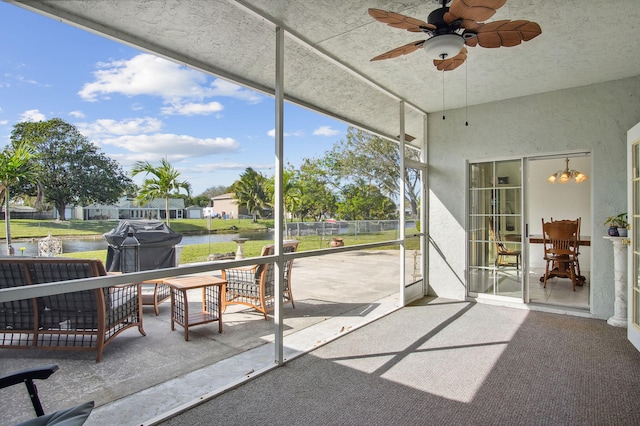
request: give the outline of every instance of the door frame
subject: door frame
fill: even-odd
[[[466,272],[465,276],[466,284],[466,297],[475,300],[490,300],[508,303],[524,303],[524,297],[527,292],[525,288],[528,282],[528,278],[525,272],[528,268],[527,250],[526,245],[524,216],[526,211],[526,199],[525,194],[526,190],[524,186],[526,157],[519,156],[517,157],[502,157],[472,161],[466,160],[465,205],[465,226],[466,264],[465,268]],[[492,170],[495,175],[496,163],[511,162],[516,162],[517,160],[520,164],[520,225],[521,237],[520,241],[521,255],[521,260],[519,276],[521,297],[517,297],[481,292],[470,291],[469,286],[471,270],[470,263],[471,250],[470,247],[470,228],[473,221],[471,217],[471,165],[480,164],[493,163]],[[489,245],[493,244],[488,239],[485,243]],[[497,173],[493,178],[498,178]],[[496,270],[491,273],[495,274]]]
[[[411,236],[404,235],[405,243],[408,238],[420,238],[420,258],[419,262],[421,273],[422,284],[420,290],[408,291],[406,283],[407,277],[406,270],[400,274],[403,278],[401,283],[402,289],[403,302],[405,305],[428,294],[428,255],[429,247],[427,238],[428,232],[428,203],[427,180],[427,164],[409,159],[405,159],[402,174],[408,168],[412,168],[420,171],[420,190],[419,217],[421,225],[419,232]],[[407,264],[406,255],[406,247],[404,243],[402,246],[401,268],[405,269]],[[403,216],[405,212],[400,212]],[[412,284],[409,287],[416,285]]]
[[[640,318],[640,301],[637,294],[640,290],[636,285],[638,278],[638,266],[636,266],[637,260],[640,255],[639,239],[635,238],[640,229],[640,209],[634,208],[640,201],[634,199],[634,182],[637,172],[639,164],[634,164],[634,159],[633,150],[635,145],[640,143],[640,123],[638,123],[627,132],[627,202],[631,229],[629,236],[631,243],[631,249],[628,250],[627,275],[627,338],[640,352],[640,324],[634,323],[634,318]],[[640,163],[640,158],[636,158],[636,162]]]
[[[532,202],[530,198],[532,193],[530,180],[532,167],[530,163],[543,160],[561,160],[567,157],[591,157],[592,153],[588,150],[569,150],[560,152],[541,153],[534,155],[515,157],[500,157],[484,159],[468,160],[466,168],[466,196],[470,197],[470,169],[469,165],[473,164],[505,161],[520,160],[522,177],[521,192],[521,204],[522,208],[521,217],[521,227],[522,233],[521,246],[523,271],[528,271],[521,277],[522,291],[522,297],[513,297],[483,293],[469,292],[470,251],[469,242],[470,217],[471,209],[469,197],[466,201],[466,248],[467,252],[466,267],[467,296],[471,299],[490,299],[517,304],[527,304],[531,303],[563,309],[562,305],[549,305],[536,299],[532,303],[530,287],[532,282],[537,283],[538,277],[528,273],[531,266],[530,257],[532,253],[529,241],[529,236],[531,232],[531,208]],[[589,206],[590,215],[593,219],[593,188],[589,187]],[[592,307],[592,288],[589,287],[588,306],[584,307],[590,311]],[[594,253],[590,250],[589,254],[590,258],[588,264],[592,265],[591,258]],[[587,230],[592,228],[583,228]]]

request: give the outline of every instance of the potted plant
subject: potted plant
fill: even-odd
[[[627,219],[627,213],[621,213],[615,216],[609,216],[606,220],[604,224],[609,226],[608,234],[611,236],[616,236],[627,237],[627,228],[628,224]]]

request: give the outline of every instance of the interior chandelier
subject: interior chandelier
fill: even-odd
[[[555,184],[557,182],[562,183],[566,183],[573,180],[577,183],[583,182],[587,180],[588,176],[581,172],[576,170],[569,170],[569,158],[565,158],[566,166],[564,170],[560,170],[550,176],[547,180],[551,183]]]

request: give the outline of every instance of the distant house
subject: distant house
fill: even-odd
[[[143,205],[135,199],[123,197],[116,203],[118,210],[118,219],[165,219],[166,215],[165,208],[165,199],[156,198],[148,202]],[[169,215],[170,219],[182,219],[184,211],[184,199],[180,198],[171,198],[169,201]]]
[[[82,217],[85,220],[107,220],[130,219],[164,219],[166,215],[165,210],[165,199],[155,199],[143,205],[132,198],[122,197],[113,205],[94,204],[84,207]],[[181,198],[173,198],[169,200],[169,214],[171,219],[180,219],[184,217],[184,200]]]
[[[215,218],[217,213],[220,217],[231,218],[238,218],[241,216],[248,216],[249,214],[245,207],[239,207],[238,202],[234,197],[234,193],[228,193],[211,198],[213,210],[209,213]]]
[[[83,212],[83,220],[117,220],[119,217],[119,208],[115,205],[109,205],[95,204],[95,203],[84,207]]]
[[[185,214],[186,218],[191,219],[199,219],[203,218],[203,208],[198,206],[190,206],[185,209]]]
[[[54,218],[53,213],[54,212],[50,210],[46,211],[39,211],[33,207],[21,205],[10,205],[9,209],[12,219],[50,219]],[[0,219],[5,219],[4,210],[4,205],[0,207]]]

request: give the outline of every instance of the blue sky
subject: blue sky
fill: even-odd
[[[136,160],[147,160],[157,165],[164,156],[181,172],[181,178],[190,182],[195,196],[211,186],[231,184],[246,167],[252,167],[269,176],[273,174],[274,132],[274,102],[272,98],[185,67],[9,4],[0,1],[0,108],[0,147],[8,144],[11,131],[16,123],[60,118],[74,125],[105,153],[118,161],[127,173]],[[318,157],[345,136],[347,125],[334,119],[288,104],[285,108],[285,161],[297,166],[304,157]]]

